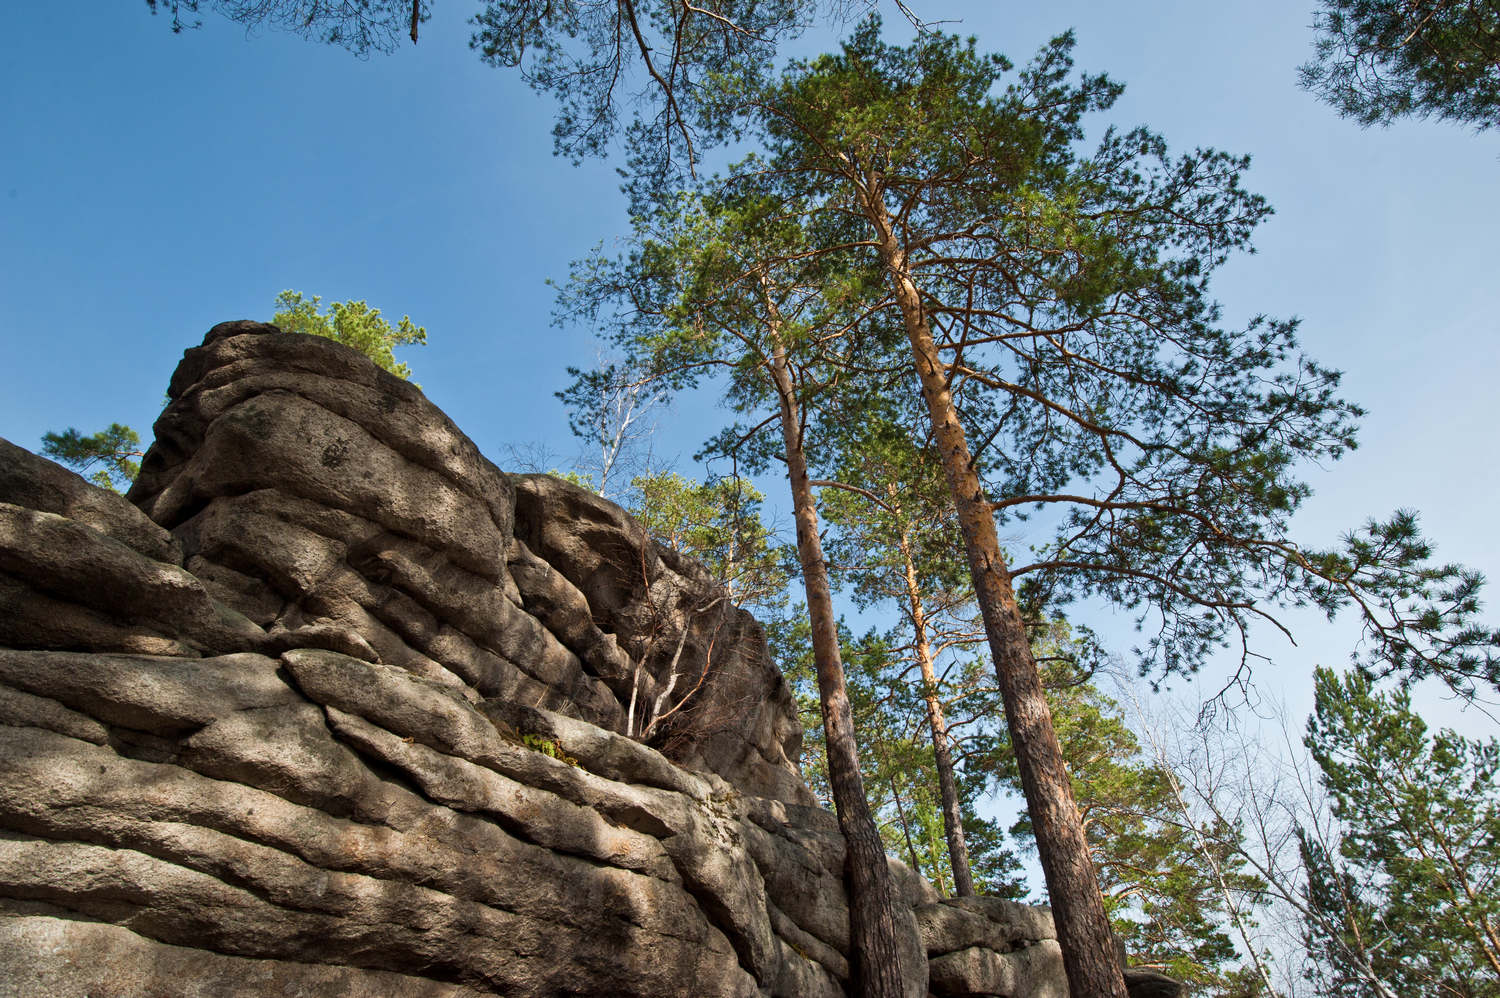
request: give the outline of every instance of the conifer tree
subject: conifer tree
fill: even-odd
[[[1405,689],[1383,694],[1367,676],[1355,670],[1341,677],[1321,668],[1315,675],[1315,706],[1305,738],[1343,833],[1335,856],[1304,836],[1303,855],[1307,870],[1307,938],[1329,994],[1368,994],[1373,981],[1401,996],[1476,998],[1500,993],[1500,739],[1473,740],[1448,730],[1432,733],[1413,709]]]
[[[842,382],[845,354],[870,355],[859,320],[864,304],[859,276],[839,266],[836,254],[804,254],[808,236],[799,212],[787,212],[785,202],[754,195],[710,200],[679,192],[652,211],[636,215],[633,246],[622,259],[595,257],[578,266],[560,296],[560,319],[592,324],[633,367],[674,388],[691,388],[715,374],[724,374],[724,402],[750,422],[729,427],[707,444],[705,453],[729,458],[753,474],[775,460],[784,462],[791,491],[796,539],[820,701],[829,789],[849,852],[851,946],[860,989],[872,998],[897,998],[917,973],[899,942],[894,891],[882,841],[869,806],[859,764],[857,743],[812,480],[823,434],[821,401]]]
[[[1432,116],[1473,126],[1478,132],[1500,126],[1500,3],[1495,0],[1320,0],[1313,24],[1317,33],[1315,61],[1300,67],[1301,84],[1348,117],[1363,125],[1386,124],[1401,116]]]
[[[1088,596],[1137,609],[1157,626],[1141,650],[1143,669],[1188,672],[1230,637],[1244,642],[1251,621],[1271,619],[1280,605],[1311,603],[1330,613],[1352,604],[1364,615],[1373,649],[1390,668],[1441,676],[1459,686],[1500,676],[1495,634],[1472,624],[1481,578],[1453,566],[1433,566],[1410,514],[1367,527],[1334,551],[1305,550],[1287,536],[1288,519],[1309,492],[1293,475],[1299,461],[1336,458],[1353,444],[1358,409],[1338,398],[1338,374],[1297,354],[1295,323],[1259,318],[1240,328],[1226,326],[1207,288],[1211,272],[1247,241],[1269,207],[1239,186],[1246,159],[1205,149],[1170,158],[1164,140],[1145,129],[1106,131],[1092,154],[1081,151],[1085,116],[1111,107],[1121,88],[1104,76],[1072,76],[1071,36],[1058,37],[1002,89],[1010,63],[955,38],[926,33],[908,47],[885,45],[873,20],[836,54],[793,64],[775,85],[734,95],[745,133],[765,149],[714,183],[722,198],[773,199],[781,213],[805,212],[804,230],[824,240],[802,252],[853,256],[861,273],[876,272],[885,286],[866,306],[898,320],[956,510],[1073,991],[1124,998],[1108,922],[1015,587],[1023,582],[1037,606]],[[1012,564],[1000,548],[996,526],[1043,504],[1060,509],[1061,527],[1026,564]],[[888,370],[883,356],[854,371]]]
[[[305,300],[300,292],[289,290],[280,293],[276,300],[277,310],[270,321],[284,332],[312,335],[334,340],[361,352],[383,369],[403,379],[409,379],[411,372],[407,364],[396,361],[392,350],[398,346],[426,344],[426,329],[416,326],[406,315],[394,326],[364,300],[329,303],[326,314],[319,310],[320,295]]]
[[[72,426],[60,433],[50,431],[43,434],[42,454],[72,467],[100,487],[119,492],[129,487],[139,472],[139,462],[135,459],[143,456],[139,434],[130,427],[119,423],[113,423],[104,430],[86,436]]]
[[[840,639],[867,798],[888,851],[913,867],[945,895],[956,895],[942,796],[924,691],[914,688],[905,626],[854,634],[840,620]],[[945,664],[934,685],[944,711],[954,764],[953,777],[975,894],[1013,898],[1025,895],[1021,864],[1001,822],[978,815],[977,806],[996,792],[992,764],[997,747],[999,706],[981,661],[963,656]],[[810,654],[804,642],[797,642],[795,625],[791,634],[775,642],[777,657],[798,699],[804,730],[803,772],[820,799],[829,801],[820,712]],[[983,765],[963,767],[965,759],[978,759]]]
[[[874,415],[867,404],[864,412],[850,413],[837,440],[843,452],[836,480],[822,482],[828,522],[839,529],[830,548],[841,579],[862,609],[888,602],[898,608],[907,640],[897,643],[917,672],[906,685],[925,707],[939,805],[955,896],[971,896],[975,893],[955,768],[953,747],[937,677],[938,657],[958,645],[967,651],[983,634],[973,621],[973,596],[961,558],[962,544],[942,480],[941,466],[930,449],[915,445],[907,429]]]

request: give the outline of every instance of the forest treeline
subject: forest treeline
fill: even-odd
[[[1073,993],[1125,998],[1113,933],[1140,959],[1222,995],[1496,995],[1500,983],[1496,744],[1427,730],[1406,699],[1409,684],[1432,678],[1465,698],[1500,688],[1499,635],[1479,622],[1481,576],[1436,560],[1409,510],[1357,524],[1332,548],[1300,544],[1291,521],[1309,492],[1298,471],[1355,447],[1361,409],[1340,395],[1338,373],[1299,350],[1296,322],[1265,315],[1230,325],[1211,292],[1213,272],[1249,243],[1270,206],[1241,184],[1248,157],[1204,148],[1178,155],[1151,129],[1094,128],[1123,87],[1074,67],[1072,34],[1060,34],[1022,65],[931,27],[898,2],[916,37],[898,45],[871,16],[833,53],[777,65],[775,44],[812,24],[818,11],[798,1],[677,4],[639,0],[561,5],[492,0],[473,19],[476,52],[558,98],[556,150],[574,158],[623,150],[629,234],[624,251],[582,258],[560,288],[558,318],[593,332],[610,363],[572,374],[572,425],[597,455],[595,486],[621,494],[658,536],[713,565],[739,601],[760,611],[808,709],[818,781],[849,844],[853,964],[863,994],[896,996],[902,980],[887,849],[954,893],[1020,891],[1012,851],[1036,851]],[[1361,620],[1365,654],[1350,674],[1318,673],[1316,706],[1302,739],[1314,769],[1257,768],[1192,724],[1160,727],[1113,698],[1103,681],[1121,655],[1066,620],[1071,607],[1104,604],[1134,613],[1145,636],[1124,670],[1154,679],[1193,672],[1230,647],[1247,682],[1256,626],[1287,629],[1284,611],[1307,606]],[[1495,4],[1322,1],[1317,57],[1302,82],[1362,122],[1426,113],[1486,128],[1496,122]],[[147,0],[183,28],[201,6],[247,23],[272,23],[365,53],[418,37],[428,0],[331,6],[303,1]],[[707,390],[730,412],[699,455],[720,473],[703,483],[649,470],[623,481],[618,461],[641,429],[640,408]],[[389,347],[426,335],[406,320],[393,329],[363,304],[282,298],[278,322],[349,342],[401,376]],[[99,435],[49,434],[46,447],[64,460],[105,454],[104,477],[128,475],[133,434],[117,425]],[[746,476],[787,481],[795,539],[778,549]],[[1026,816],[1010,830],[980,816],[978,803],[1000,786],[1020,792]],[[1262,922],[1290,917],[1297,948],[1268,949]],[[704,151],[728,142],[741,158],[710,173]]]

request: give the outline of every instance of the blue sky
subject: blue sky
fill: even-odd
[[[430,346],[403,354],[431,398],[497,460],[507,444],[540,443],[563,455],[574,451],[555,392],[591,353],[586,331],[551,329],[548,278],[564,277],[568,262],[624,229],[613,163],[568,164],[551,156],[551,107],[510,72],[486,68],[466,46],[472,4],[441,2],[419,45],[367,60],[276,32],[251,32],[205,13],[203,29],[176,35],[139,0],[22,4],[9,16],[0,73],[0,301],[4,307],[0,435],[35,450],[44,430],[122,422],[147,430],[176,360],[218,320],[269,317],[276,293],[289,287],[330,299],[358,298],[427,326]],[[1177,149],[1205,145],[1254,155],[1248,183],[1278,209],[1256,241],[1260,253],[1232,262],[1216,286],[1228,316],[1301,315],[1307,352],[1346,373],[1346,393],[1369,408],[1359,451],[1332,468],[1307,470],[1317,494],[1298,523],[1300,537],[1323,543],[1369,516],[1414,506],[1445,556],[1479,567],[1500,584],[1500,548],[1494,527],[1496,388],[1500,375],[1500,288],[1494,259],[1500,225],[1500,135],[1421,121],[1362,131],[1295,87],[1295,67],[1310,56],[1311,0],[1252,4],[1055,2],[1023,4],[923,0],[917,8],[1021,62],[1053,33],[1076,28],[1080,68],[1107,71],[1128,86],[1112,120],[1151,125]],[[1261,684],[1304,713],[1312,664],[1344,662],[1352,634],[1302,621],[1297,649],[1267,635]],[[656,449],[688,459],[716,414],[689,401]],[[797,48],[816,52],[835,38],[822,32]]]

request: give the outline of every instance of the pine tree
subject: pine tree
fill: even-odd
[[[945,895],[956,895],[939,778],[924,696],[915,696],[901,627],[855,635],[840,621],[840,640],[867,799],[888,852],[908,863]],[[996,752],[999,706],[980,660],[966,658],[950,662],[934,684],[949,723],[950,747],[955,760],[954,781],[975,894],[1020,899],[1025,893],[1020,861],[1000,821],[979,816],[976,808],[996,791],[990,767]],[[806,642],[805,625],[793,614],[772,639],[776,657],[798,700],[804,731],[803,772],[815,794],[830,804],[820,708],[810,650]],[[976,758],[983,764],[965,768],[962,761]]]
[[[823,500],[829,524],[838,528],[830,548],[840,579],[861,609],[892,604],[904,619],[905,640],[892,643],[911,668],[898,670],[912,699],[924,703],[933,763],[923,770],[936,775],[937,798],[955,896],[973,896],[975,889],[967,845],[951,735],[937,675],[938,659],[946,650],[971,650],[983,632],[974,620],[973,595],[961,559],[962,544],[942,480],[941,466],[932,450],[915,445],[907,429],[879,417],[866,404],[864,412],[850,415],[838,440],[842,453],[836,481],[826,482]]]
[[[1003,90],[1009,63],[954,38],[926,33],[908,47],[885,46],[872,20],[837,54],[793,64],[773,86],[734,94],[745,134],[765,147],[712,186],[720,198],[773,200],[778,218],[804,213],[803,266],[820,252],[853,258],[854,271],[879,274],[883,287],[865,309],[898,320],[959,522],[1073,990],[1092,995],[1124,996],[1106,915],[1014,585],[1024,583],[1038,606],[1094,595],[1161,621],[1143,653],[1143,668],[1190,672],[1211,650],[1284,604],[1310,602],[1331,613],[1351,603],[1364,612],[1376,652],[1393,668],[1440,674],[1457,684],[1500,677],[1495,634],[1472,625],[1480,579],[1453,566],[1434,566],[1409,514],[1367,528],[1337,551],[1304,551],[1286,536],[1287,520],[1309,492],[1291,473],[1300,461],[1335,458],[1352,445],[1358,409],[1337,397],[1338,374],[1296,354],[1295,323],[1260,318],[1240,329],[1225,327],[1208,291],[1208,276],[1247,240],[1269,207],[1238,184],[1246,159],[1203,149],[1171,160],[1163,140],[1144,129],[1106,132],[1093,154],[1081,152],[1084,116],[1111,106],[1121,89],[1102,75],[1073,80],[1070,35],[1057,38]],[[1012,564],[1000,549],[996,525],[1041,504],[1060,508],[1062,527],[1028,564]],[[886,353],[850,364],[847,382],[889,378]],[[658,191],[634,186],[638,211]]]
[[[898,944],[894,890],[882,842],[865,793],[813,483],[821,439],[822,402],[843,380],[839,356],[849,351],[867,355],[858,318],[863,299],[848,292],[860,282],[827,253],[805,258],[806,232],[796,211],[788,215],[783,202],[754,195],[715,199],[685,193],[672,196],[654,211],[637,215],[632,250],[620,260],[596,257],[578,266],[560,297],[561,318],[588,321],[637,369],[674,388],[688,388],[722,372],[724,402],[751,422],[725,429],[704,448],[755,474],[774,460],[784,462],[791,491],[798,554],[819,691],[830,793],[849,852],[852,963],[864,992],[876,998],[895,998],[915,974]]]
[[[1369,994],[1372,979],[1405,998],[1447,995],[1471,998],[1500,996],[1500,739],[1472,740],[1447,730],[1432,733],[1412,708],[1408,691],[1380,692],[1368,676],[1356,671],[1340,677],[1322,668],[1315,675],[1315,708],[1305,738],[1343,832],[1335,856],[1304,839],[1303,850],[1308,872],[1308,943],[1321,960],[1330,994]]]
[[[1495,0],[1320,0],[1314,23],[1317,33],[1315,61],[1300,68],[1302,85],[1361,125],[1386,124],[1401,116],[1432,116],[1471,125],[1479,132],[1500,125],[1500,3]]]
[[[102,488],[118,492],[128,488],[139,472],[139,462],[133,459],[143,456],[139,434],[130,427],[119,423],[112,423],[105,430],[86,436],[71,426],[61,433],[48,431],[43,436],[42,453],[60,463],[68,465],[83,474],[88,474],[91,481]]]
[[[411,373],[408,366],[395,360],[393,347],[409,345],[426,345],[426,329],[417,326],[405,315],[395,327],[380,315],[380,309],[372,308],[363,300],[330,303],[326,314],[319,310],[320,295],[305,300],[300,292],[288,290],[278,294],[276,301],[278,308],[270,321],[284,332],[312,335],[334,340],[359,351],[385,370],[403,379],[409,379]]]

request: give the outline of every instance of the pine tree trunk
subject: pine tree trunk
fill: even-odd
[[[914,632],[915,652],[921,672],[938,777],[945,834],[954,880],[955,895],[961,897],[973,897],[975,892],[954,775],[954,770],[947,728],[937,690],[935,671],[926,631],[926,618],[907,534],[903,531],[899,542],[904,561],[906,590]]]
[[[1028,637],[999,545],[992,512],[972,464],[972,458],[917,289],[906,269],[906,260],[878,191],[869,195],[865,207],[877,235],[880,255],[899,305],[948,484],[954,498],[978,602],[987,633],[1014,751],[1045,877],[1071,994],[1079,998],[1128,998],[1093,865]]]
[[[852,961],[860,993],[868,998],[902,998],[904,976],[897,938],[894,888],[883,844],[871,814],[859,768],[854,726],[843,670],[829,582],[818,529],[816,507],[803,448],[800,412],[782,348],[776,347],[770,371],[779,397],[782,429],[793,500],[798,550],[804,578],[824,727],[829,782],[840,827],[846,842],[850,905]]]

